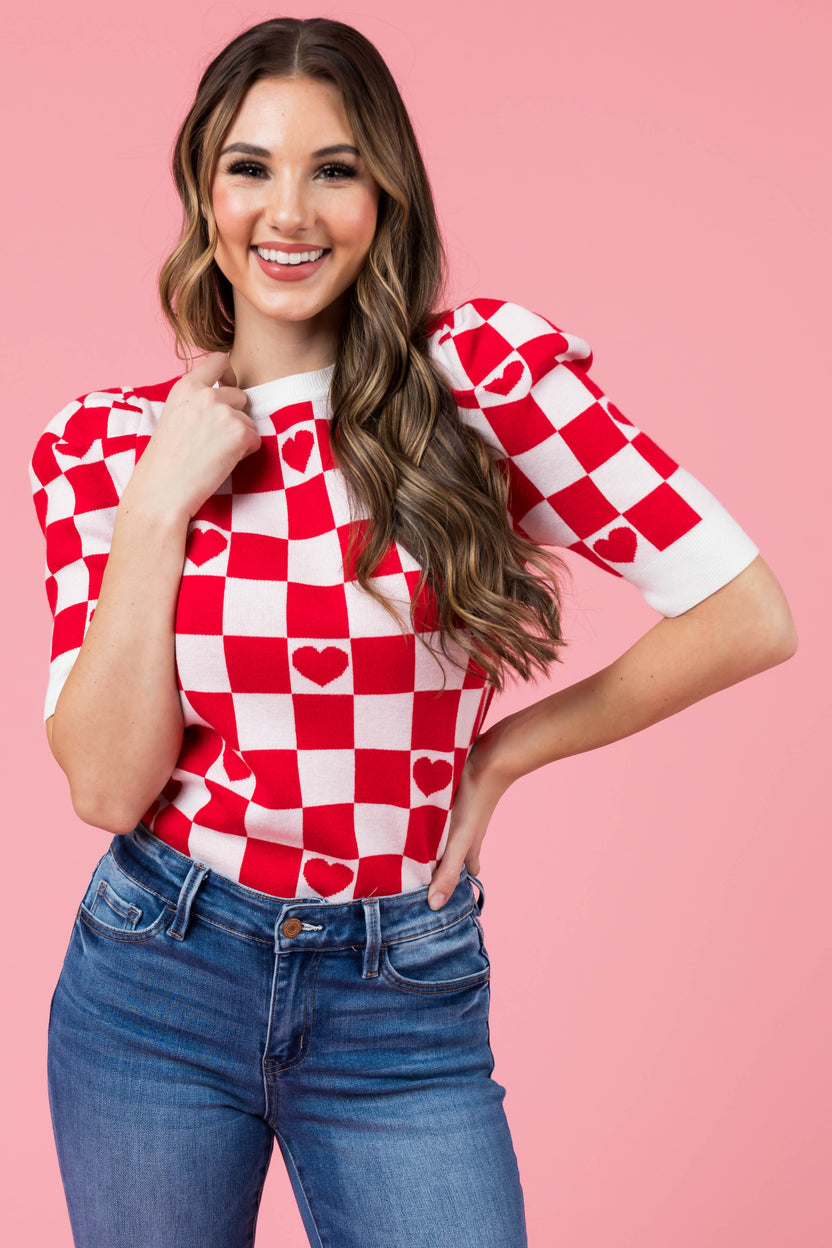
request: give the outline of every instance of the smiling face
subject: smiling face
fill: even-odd
[[[257,338],[273,336],[278,323],[312,322],[303,329],[332,333],[340,318],[344,295],[362,269],[376,230],[380,189],[357,151],[338,90],[331,83],[303,78],[270,78],[258,81],[248,90],[237,116],[222,143],[212,184],[212,205],[219,235],[215,261],[234,289],[236,322],[235,349],[241,335]],[[286,253],[325,250],[322,259],[293,266],[259,258],[257,244]]]

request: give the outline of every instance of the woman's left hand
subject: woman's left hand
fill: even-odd
[[[462,866],[465,865],[469,873],[476,876],[480,869],[480,848],[485,837],[490,819],[497,804],[511,782],[492,765],[495,746],[500,735],[499,730],[504,721],[499,722],[477,737],[470,750],[453,798],[448,837],[444,853],[437,865],[429,886],[428,901],[433,909],[440,908],[458,885]]]

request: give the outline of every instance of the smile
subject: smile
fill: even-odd
[[[251,250],[261,271],[269,278],[280,281],[296,281],[310,279],[325,264],[331,249],[315,249],[305,252],[291,254],[270,249],[264,250],[254,246]]]
[[[279,250],[272,250],[256,247],[257,253],[265,260],[282,264],[290,264],[294,265],[317,260],[325,253],[326,249],[321,248],[304,252],[287,253]]]

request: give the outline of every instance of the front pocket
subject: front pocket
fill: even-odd
[[[150,939],[164,929],[175,913],[175,905],[140,883],[122,869],[108,849],[98,863],[79,907],[78,917],[86,926],[111,939],[125,941]]]
[[[484,984],[490,978],[490,963],[482,943],[479,926],[471,912],[447,927],[434,929],[416,937],[383,946],[380,955],[380,971],[387,984],[405,991],[428,994],[459,991]]]

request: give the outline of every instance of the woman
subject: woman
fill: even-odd
[[[160,273],[160,297],[180,347],[208,352],[182,376],[159,384],[91,392],[67,405],[43,430],[29,468],[47,548],[47,589],[55,623],[45,717],[51,750],[68,778],[77,815],[114,835],[81,901],[49,1019],[49,1092],[58,1151],[76,1245],[251,1245],[263,1181],[276,1136],[313,1246],[525,1245],[523,1194],[488,1037],[489,959],[483,941],[480,848],[497,801],[513,781],[545,763],[619,739],[792,655],[794,624],[780,587],[754,544],[714,497],[618,410],[590,376],[588,343],[519,304],[482,296],[438,312],[445,263],[427,177],[405,108],[381,56],[360,33],[335,20],[279,18],[245,30],[209,64],[176,142],[172,168],[185,211],[181,240]],[[634,583],[663,618],[611,666],[478,732],[509,668],[526,681],[560,656],[559,559],[543,546],[565,546]]]

